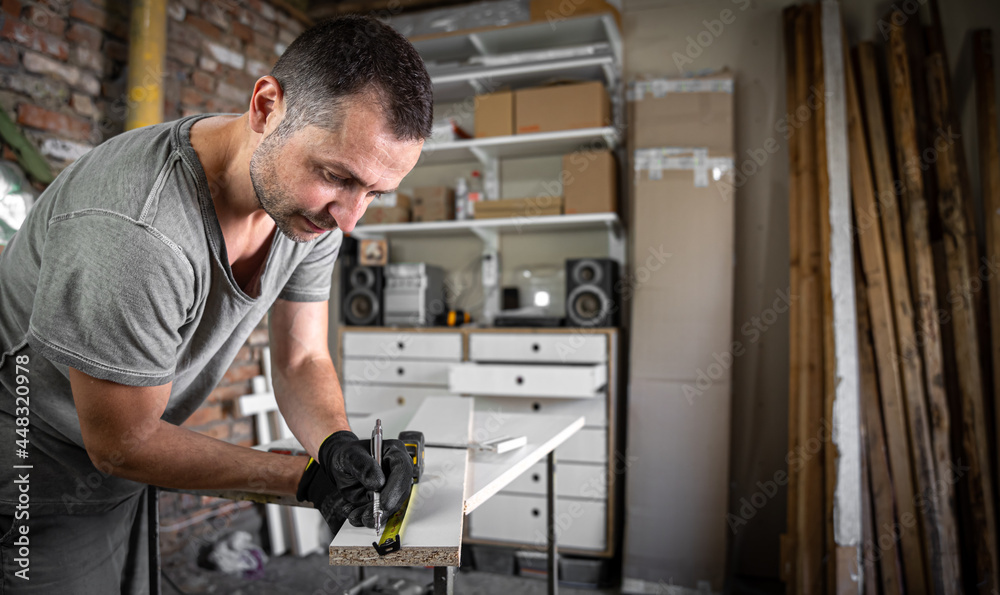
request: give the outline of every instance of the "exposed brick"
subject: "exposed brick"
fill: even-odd
[[[94,51],[99,51],[101,46],[102,38],[102,34],[100,30],[89,25],[77,22],[72,24],[66,33],[66,39],[72,43],[79,45],[83,45]]]
[[[250,43],[253,38],[253,30],[247,26],[237,21],[233,21],[231,24],[231,32],[235,37],[240,39],[245,42]]]
[[[121,62],[128,62],[128,47],[126,44],[112,40],[107,40],[104,45],[104,53],[113,60]]]
[[[65,135],[77,140],[87,140],[91,132],[91,125],[89,121],[55,112],[30,104],[22,104],[18,106],[17,122],[22,125]]]
[[[227,69],[224,81],[227,84],[238,88],[241,93],[246,93],[248,99],[253,87],[256,82],[256,78],[241,70]],[[234,100],[238,95],[232,94],[227,97]],[[221,89],[218,95],[222,96]],[[243,99],[238,100],[243,102]]]
[[[267,328],[258,328],[251,332],[247,342],[252,345],[269,345],[269,336]]]
[[[221,63],[232,67],[238,70],[243,70],[245,63],[245,59],[242,54],[232,49],[216,43],[206,42],[205,46],[212,58]]]
[[[180,113],[180,117],[186,117],[200,114],[207,113],[204,109],[192,108],[184,107]]]
[[[273,48],[262,48],[251,44],[246,46],[246,55],[248,59],[253,59],[265,63],[273,65],[277,59],[277,55],[273,52]]]
[[[256,31],[254,31],[254,36],[253,43],[259,47],[264,48],[271,48],[275,43],[275,37],[267,34]]]
[[[207,56],[201,56],[198,60],[198,67],[207,72],[215,74],[219,72],[219,66],[218,62],[211,58]]]
[[[255,60],[248,60],[246,70],[249,75],[255,79],[257,79],[263,76],[270,74],[271,71],[271,67],[261,61]]]
[[[170,2],[167,6],[167,10],[168,16],[172,19],[176,21],[183,21],[187,13],[187,9],[182,5],[175,2]]]
[[[100,92],[102,87],[100,80],[94,75],[88,72],[82,72],[79,81],[75,86],[93,96],[97,96]]]
[[[75,46],[72,55],[72,61],[83,68],[99,73],[103,73],[104,69],[104,58],[102,54],[94,51],[87,47],[83,46]]]
[[[186,23],[209,38],[214,40],[218,40],[222,38],[223,33],[220,28],[206,20],[193,14],[189,13],[185,19],[185,24]]]
[[[16,21],[12,19],[6,19],[0,31],[0,37],[4,38],[24,47],[48,54],[65,61],[69,55],[69,46],[64,40],[36,28],[27,23]]]
[[[80,114],[87,117],[93,117],[95,114],[95,107],[92,99],[89,95],[85,95],[80,93],[73,93],[70,102],[71,107]]]
[[[170,20],[167,26],[167,41],[168,53],[173,46],[178,45],[182,45],[198,49],[200,45],[202,37],[197,30],[183,22],[177,22]]]
[[[63,80],[71,85],[75,85],[79,83],[82,73],[77,67],[59,62],[41,54],[29,51],[24,53],[23,64],[26,70],[36,73],[53,75]]]
[[[250,363],[246,364],[234,364],[227,370],[223,377],[223,382],[230,383],[245,381],[262,374],[261,368],[259,363]]]
[[[224,82],[220,82],[217,89],[218,98],[236,103],[248,103],[252,88],[235,86]]]
[[[242,114],[246,110],[247,106],[245,105],[215,97],[208,99],[205,105],[206,111],[210,113]]]
[[[177,45],[168,46],[168,54],[185,64],[192,65],[196,63],[198,56],[197,51],[189,47]]]
[[[196,87],[208,93],[214,92],[215,82],[215,78],[208,74],[202,71],[195,71],[192,75],[192,81]]]
[[[278,34],[278,41],[286,45],[290,45],[295,39],[297,36],[288,30],[280,30]]]
[[[80,20],[93,25],[101,29],[110,33],[116,37],[124,39],[128,33],[127,25],[122,18],[111,13],[84,0],[74,0],[71,6],[69,16],[74,19]]]
[[[277,19],[277,14],[273,7],[268,2],[259,0],[247,0],[247,4],[253,13],[260,16],[263,19],[270,22],[275,22]]]
[[[17,65],[19,57],[17,48],[8,42],[0,42],[0,66],[13,66]]]
[[[201,13],[203,17],[223,30],[227,30],[230,19],[227,15],[225,10],[213,1],[209,0],[202,3],[201,8]]]
[[[189,418],[184,422],[183,426],[191,427],[202,426],[225,419],[225,415],[222,406],[218,404],[203,403],[199,408],[195,410]]]
[[[216,403],[231,402],[239,397],[250,393],[250,381],[221,386],[216,387],[208,396],[205,403]]]
[[[180,96],[180,102],[186,106],[198,106],[203,104],[205,100],[204,96],[199,91],[192,87],[186,87],[182,89]]]
[[[66,83],[52,76],[44,76],[40,77],[20,72],[0,73],[0,87],[8,90],[27,95],[33,99],[35,104],[48,109],[57,109],[65,104],[70,95],[69,87]]]
[[[181,4],[189,11],[194,12],[198,11],[201,0],[180,0]]]
[[[49,9],[39,5],[32,6],[27,10],[26,15],[28,22],[39,29],[44,30],[57,35],[62,35],[66,28],[66,21]]]
[[[0,10],[6,19],[19,19],[22,11],[22,6],[20,0],[3,0],[0,4]]]

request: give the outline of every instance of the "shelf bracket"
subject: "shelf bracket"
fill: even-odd
[[[478,147],[473,147],[469,149],[480,163],[482,165],[483,175],[484,192],[488,200],[495,200],[500,198],[500,159],[492,155]]]
[[[468,39],[472,45],[480,55],[485,56],[490,55],[491,52],[487,49],[480,36],[476,33],[468,34]]]
[[[606,221],[608,236],[608,248],[609,258],[616,261],[621,265],[624,266],[626,262],[626,242],[621,225],[618,221]]]
[[[500,310],[500,274],[499,251],[500,247],[499,236],[499,230],[495,228],[474,227],[470,230],[483,241],[482,253],[482,285],[484,298],[482,316],[484,323],[491,325],[494,319]]]

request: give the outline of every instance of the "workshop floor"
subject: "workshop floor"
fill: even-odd
[[[315,554],[307,557],[281,556],[269,561],[265,568],[265,576],[258,580],[249,580],[198,567],[194,562],[175,559],[163,561],[163,595],[192,594],[247,595],[297,595],[340,594],[357,583],[358,574],[357,568],[329,567],[326,556]],[[477,595],[544,594],[547,584],[542,580],[463,569],[456,575],[455,592],[464,595]],[[425,585],[432,581],[433,570],[417,568],[369,568],[366,576],[376,575],[388,579],[402,579]],[[574,589],[561,586],[560,593],[566,595],[614,595],[618,590]]]

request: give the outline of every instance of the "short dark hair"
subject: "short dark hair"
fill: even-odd
[[[351,15],[322,22],[305,31],[292,42],[273,67],[271,74],[280,84],[285,94],[286,114],[276,133],[280,138],[310,124],[329,129],[337,127],[341,119],[340,111],[346,101],[352,99],[373,100],[380,104],[388,126],[399,140],[421,140],[430,136],[433,114],[433,92],[429,76],[420,55],[408,40],[389,26],[371,17]]]

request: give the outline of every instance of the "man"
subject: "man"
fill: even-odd
[[[187,489],[231,489],[296,495],[317,505],[335,532],[346,517],[355,525],[374,526],[368,492],[380,489],[386,515],[400,507],[410,486],[411,462],[399,441],[386,441],[381,470],[350,428],[327,343],[327,307],[332,269],[344,232],[350,232],[375,196],[393,191],[417,161],[433,117],[430,80],[417,52],[401,35],[375,20],[351,16],[315,26],[292,43],[269,75],[257,80],[246,114],[190,117],[121,134],[74,162],[46,190],[0,258],[0,559],[3,565],[3,593],[142,593],[148,583],[143,517],[145,484]],[[179,427],[215,387],[256,324],[268,311],[275,395],[285,420],[315,461],[260,452],[219,441]]]

